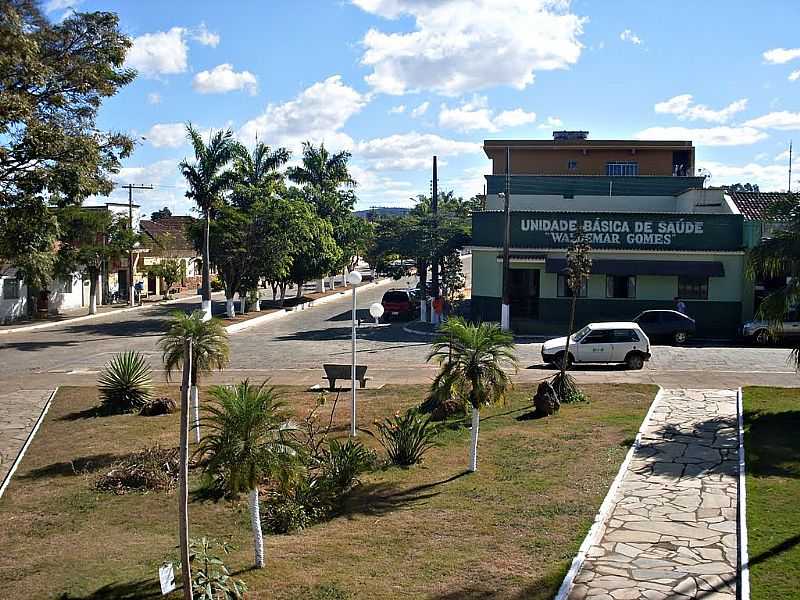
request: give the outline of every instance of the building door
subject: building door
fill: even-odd
[[[155,294],[157,293],[157,280],[156,276],[152,274],[148,274],[147,281],[147,291],[148,295]]]
[[[538,319],[539,311],[539,294],[540,272],[538,269],[509,269],[509,290],[511,313],[512,319]]]
[[[129,291],[128,274],[127,270],[119,270],[117,274],[118,280],[118,293],[121,298],[128,299]]]

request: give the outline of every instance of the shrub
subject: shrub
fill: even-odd
[[[562,374],[560,372],[555,375],[551,381],[551,384],[559,399],[563,403],[567,403],[569,398],[576,393],[580,393],[577,383],[573,377],[566,372]]]
[[[230,544],[209,538],[204,537],[197,539],[189,539],[189,558],[191,565],[193,596],[195,600],[243,600],[247,591],[247,586],[242,580],[232,578],[222,559],[234,549]]]
[[[348,438],[343,444],[338,440],[332,440],[325,454],[325,461],[322,468],[324,477],[337,493],[341,495],[360,483],[358,476],[374,467],[377,460],[375,452],[367,449],[361,443]]]
[[[104,409],[110,412],[130,412],[139,408],[150,398],[152,388],[151,371],[150,365],[141,353],[134,351],[130,351],[115,355],[101,373],[98,379],[99,392]]]
[[[391,418],[387,418],[382,422],[375,422],[379,432],[377,439],[387,453],[388,457],[392,464],[403,466],[408,466],[422,462],[423,456],[428,449],[435,445],[434,439],[438,432],[438,428],[431,422],[430,416],[422,416],[416,409],[410,409],[402,416],[398,414]]]
[[[218,276],[211,277],[210,286],[212,292],[218,292],[224,290],[224,285],[222,281]]]
[[[143,416],[158,416],[173,413],[177,407],[176,403],[173,399],[166,397],[160,397],[158,398],[150,399],[141,406],[139,414]]]
[[[288,492],[276,491],[267,494],[262,509],[262,524],[269,533],[278,534],[285,534],[295,531],[304,529],[315,522],[315,514],[305,505],[294,496],[293,490]]]
[[[129,456],[112,464],[110,470],[99,478],[95,485],[98,490],[110,492],[121,495],[134,491],[146,492],[151,491],[167,491],[173,489],[177,484],[179,465],[179,453],[178,448],[163,448],[157,445]]]
[[[574,403],[587,402],[588,398],[584,392],[580,389],[576,389],[568,393],[568,395],[564,398],[562,402],[569,404]]]

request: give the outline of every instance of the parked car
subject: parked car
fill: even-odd
[[[690,336],[695,333],[696,325],[695,320],[684,314],[673,310],[648,310],[641,313],[632,320],[638,324],[648,337],[653,340],[668,340],[672,343],[679,345],[684,344]]]
[[[747,322],[742,326],[741,333],[744,338],[750,342],[759,345],[767,345],[774,342],[786,340],[788,341],[800,339],[800,312],[797,308],[788,312],[783,322],[771,330],[769,322],[765,320],[752,320]]]
[[[590,323],[571,336],[569,350],[566,359],[568,366],[573,363],[624,363],[630,369],[642,369],[645,362],[651,358],[650,340],[638,324],[631,322],[609,322],[607,323]],[[546,341],[542,346],[541,355],[545,363],[552,364],[560,367],[565,357],[566,336]]]
[[[390,289],[384,293],[381,303],[384,309],[384,318],[389,321],[394,317],[403,317],[411,320],[419,309],[419,300],[414,290],[408,289]]]

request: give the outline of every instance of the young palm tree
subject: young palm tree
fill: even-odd
[[[196,442],[200,443],[198,379],[200,374],[208,373],[213,369],[222,370],[229,362],[230,350],[228,335],[221,321],[217,319],[205,320],[203,311],[196,311],[191,314],[176,311],[168,329],[159,342],[168,381],[173,371],[182,368],[184,353],[184,344],[187,339],[192,340],[191,403],[193,408]]]
[[[760,316],[768,320],[775,329],[784,321],[789,310],[800,304],[800,197],[794,194],[772,207],[770,219],[782,224],[770,236],[761,240],[759,244],[748,252],[746,265],[748,276],[752,279],[759,275],[769,278],[785,278],[787,282],[784,287],[772,293],[763,300],[758,311]],[[800,345],[795,345],[791,357],[796,369],[800,370]]]
[[[451,390],[460,390],[472,406],[472,433],[469,471],[477,471],[477,448],[480,419],[480,407],[504,401],[511,384],[506,368],[512,368],[516,373],[517,361],[512,335],[501,330],[497,324],[483,323],[476,325],[469,324],[459,317],[448,319],[439,329],[440,336],[434,343],[427,360],[437,362],[441,368],[433,383],[433,393],[443,389],[448,395]]]
[[[184,159],[180,164],[181,171],[189,186],[186,196],[195,200],[205,219],[205,225],[203,238],[202,291],[204,318],[211,319],[211,312],[209,232],[212,207],[220,201],[225,191],[232,186],[234,172],[224,169],[234,157],[234,143],[231,130],[212,132],[206,144],[200,133],[189,123],[186,128],[195,153],[195,161],[191,163]]]
[[[246,380],[234,386],[216,386],[211,389],[211,394],[218,403],[207,407],[203,420],[208,432],[195,454],[203,458],[203,468],[205,472],[224,484],[227,493],[236,496],[245,492],[249,493],[249,503],[255,551],[255,567],[263,568],[265,562],[259,503],[259,485],[266,477],[281,477],[291,470],[296,463],[298,447],[291,434],[297,429],[290,423],[288,414],[274,389],[263,384],[255,387]]]

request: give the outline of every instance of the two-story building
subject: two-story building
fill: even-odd
[[[555,132],[553,140],[485,140],[484,150],[493,163],[492,174],[487,175],[486,211],[473,213],[472,308],[474,319],[501,321],[505,195],[508,191],[510,212],[510,258],[508,280],[511,329],[521,333],[546,334],[563,333],[568,319],[571,294],[564,275],[567,248],[579,228],[587,234],[592,248],[592,274],[578,294],[576,328],[590,321],[629,320],[645,309],[675,308],[678,296],[687,304],[689,315],[696,319],[699,336],[733,336],[742,320],[753,316],[753,285],[745,276],[745,250],[743,216],[724,189],[703,189],[704,178],[695,176],[695,151],[690,141],[651,141],[589,140],[585,132]]]

